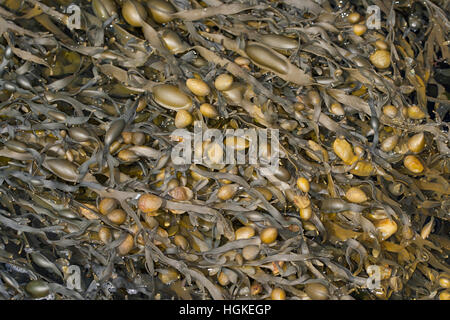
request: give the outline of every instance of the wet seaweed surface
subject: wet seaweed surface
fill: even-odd
[[[0,298],[7,300],[36,299],[187,299],[361,300],[394,299],[450,300],[449,235],[449,39],[449,1],[333,0],[239,1],[215,0],[78,0],[1,0],[0,11]],[[195,121],[203,129],[279,129],[279,169],[270,171],[265,164],[221,164],[217,157],[225,146],[248,153],[250,143],[244,136],[218,141],[206,141],[193,148],[203,156],[204,163],[176,165],[170,154],[181,138],[172,133],[177,129],[193,131]],[[367,22],[377,18],[367,10],[370,5],[379,9],[379,28],[367,28]],[[269,157],[272,151],[267,145],[260,157]]]

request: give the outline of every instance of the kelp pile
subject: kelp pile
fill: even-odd
[[[301,299],[449,299],[449,134],[448,1],[334,0],[239,1],[213,0],[97,0],[72,2],[80,7],[80,26],[66,8],[73,3],[67,0],[3,0],[0,4],[0,75],[0,298],[5,299]],[[260,164],[173,164],[170,154],[179,139],[171,133],[178,127],[193,131],[193,121],[200,121],[204,129],[279,129],[280,166],[274,173]],[[369,5],[379,6],[381,21],[379,30],[366,27]],[[213,161],[220,144],[208,140],[198,149]],[[240,136],[224,142],[239,150],[248,150],[248,140]]]

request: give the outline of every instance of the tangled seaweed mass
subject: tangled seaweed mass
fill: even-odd
[[[449,0],[316,0],[254,1],[202,0],[1,0],[0,5],[0,299],[238,299],[359,300],[396,299],[450,300],[449,179]],[[210,162],[176,165],[170,154],[182,139],[172,133],[178,128],[193,132],[195,122],[203,129],[277,129],[279,133],[279,167],[271,171],[262,163],[221,164],[223,146],[249,153],[250,143],[243,135],[222,141],[206,140],[193,148]],[[267,145],[260,157],[268,157],[273,150]],[[379,16],[379,28],[368,24]]]

